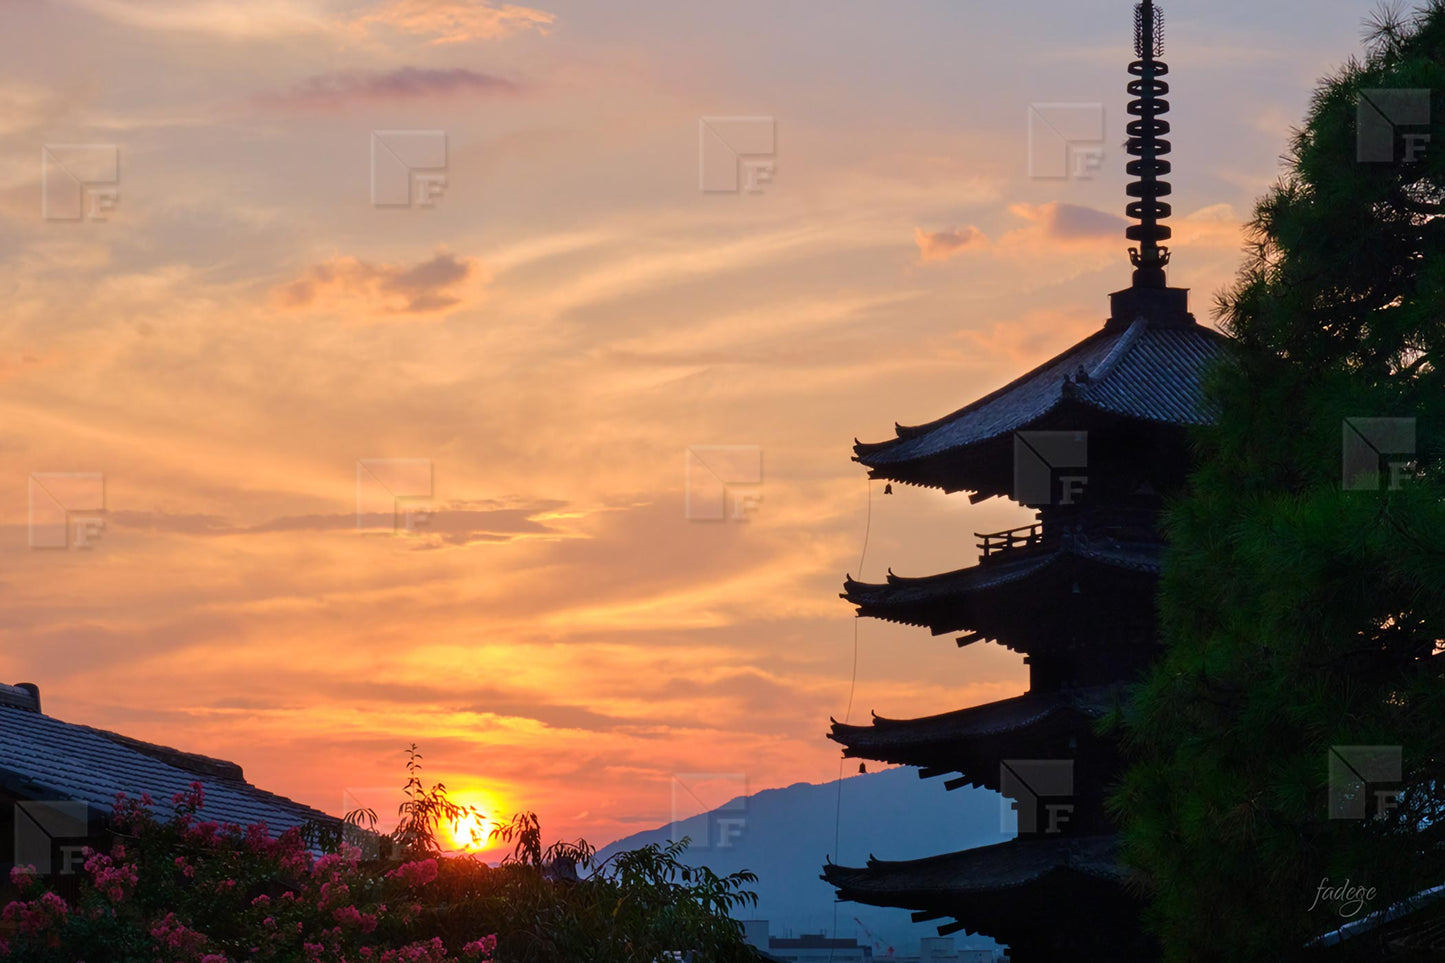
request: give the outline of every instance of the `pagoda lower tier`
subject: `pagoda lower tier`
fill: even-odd
[[[1094,734],[1095,723],[1123,699],[1123,686],[1115,684],[1045,693],[1033,692],[1014,698],[914,720],[893,720],[875,716],[871,725],[844,725],[834,720],[829,738],[844,745],[844,756],[918,767],[922,778],[932,778],[956,772],[960,775],[943,783],[947,790],[976,785],[1000,792],[1004,787],[1003,766],[1011,759],[1068,759],[1076,762],[1074,794],[1086,799],[1104,795],[1090,790],[1115,774],[1119,762],[1113,741]],[[1103,814],[1079,814],[1092,823]]]
[[[1110,963],[1157,958],[1158,947],[1139,925],[1140,907],[1125,871],[1120,868],[1115,837],[1105,835],[1022,839],[924,859],[892,862],[870,858],[866,867],[852,868],[828,863],[820,877],[838,889],[838,898],[877,906],[913,909],[915,922],[953,918],[937,928],[943,936],[961,931],[984,934],[1009,945],[1009,963]]]

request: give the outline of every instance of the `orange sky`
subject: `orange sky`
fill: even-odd
[[[838,752],[822,735],[848,705],[854,621],[838,594],[845,571],[857,575],[870,492],[850,446],[949,412],[1078,340],[1103,322],[1107,293],[1127,284],[1121,151],[1129,4],[1051,0],[1049,12],[945,3],[562,3],[543,9],[456,0],[54,0],[11,0],[1,13],[0,312],[0,568],[3,681],[37,681],[50,714],[241,762],[252,782],[337,813],[353,802],[393,810],[407,743],[421,744],[429,776],[487,807],[539,810],[547,837],[584,835],[598,844],[720,801],[678,795],[678,781],[749,790],[836,777]],[[1190,287],[1201,320],[1236,265],[1242,219],[1269,182],[1314,80],[1351,52],[1367,4],[1290,0],[1270,8],[1230,2],[1171,18],[1176,221],[1171,283]],[[852,717],[920,715],[1017,694],[1027,678],[1016,655],[864,621]],[[929,573],[972,563],[973,535],[1024,520],[1014,506],[874,487],[864,576]],[[1099,101],[1108,119],[1101,171],[1092,179],[1031,179],[1026,161],[1029,104]],[[744,115],[775,118],[774,174],[756,194],[699,191],[699,118]],[[372,131],[445,130],[445,183],[431,205],[374,207],[370,191]],[[100,219],[48,220],[40,204],[45,146],[115,144],[120,162],[113,207]],[[106,526],[88,548],[31,549],[31,476],[103,473]],[[758,446],[762,476],[747,521],[686,518],[684,452],[717,445]],[[414,532],[357,531],[357,463],[425,459],[432,488]]]

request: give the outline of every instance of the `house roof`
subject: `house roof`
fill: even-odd
[[[919,765],[939,749],[956,748],[965,740],[1002,736],[1025,732],[1045,725],[1052,720],[1071,715],[1097,718],[1107,711],[1120,691],[1117,684],[1041,693],[1032,692],[1013,698],[931,716],[908,720],[894,720],[875,716],[871,725],[844,725],[834,720],[829,738],[844,745],[844,755],[895,763]]]
[[[1073,561],[1097,568],[1157,577],[1161,569],[1162,545],[1156,542],[1127,542],[1111,538],[1090,539],[1078,534],[1061,539],[1052,551],[1018,551],[1019,558],[1001,558],[956,571],[923,577],[900,577],[889,571],[886,583],[866,583],[847,579],[841,596],[858,607],[858,614],[904,624],[930,627],[935,634],[961,630],[987,630],[989,618],[980,611],[984,602],[1001,601],[991,598],[995,590],[1018,583],[1027,588],[1030,583]]]
[[[245,825],[262,822],[274,833],[314,820],[334,821],[336,817],[248,784],[235,763],[148,743],[108,731],[63,721],[40,712],[38,695],[28,705],[19,694],[27,690],[0,685],[0,788],[24,799],[85,801],[104,813],[111,813],[117,792],[136,799],[146,792],[155,800],[158,812],[167,812],[174,794],[188,791],[192,782],[201,782],[204,792],[203,818]]]
[[[1372,935],[1386,949],[1380,959],[1422,959],[1437,958],[1445,948],[1445,885],[1437,885],[1357,919],[1342,923],[1340,927],[1310,941],[1306,947],[1334,947]]]
[[[988,461],[973,449],[1005,441],[1016,431],[1050,428],[1062,417],[1101,416],[1172,426],[1203,425],[1216,416],[1203,399],[1200,382],[1207,367],[1223,353],[1227,338],[1194,322],[1191,316],[1163,318],[1142,315],[1126,325],[1111,324],[1000,389],[936,421],[913,427],[895,426],[897,438],[877,443],[855,443],[855,459],[870,469],[870,476],[953,491],[968,490],[998,494],[992,483],[976,477]]]
[[[870,858],[866,867],[850,868],[828,863],[821,877],[839,890],[839,898],[873,905],[915,908],[974,894],[996,894],[999,890],[1019,889],[1056,874],[1074,874],[1112,882],[1123,882],[1126,872],[1118,863],[1118,844],[1115,835],[1019,839],[954,853],[910,861],[884,861]]]

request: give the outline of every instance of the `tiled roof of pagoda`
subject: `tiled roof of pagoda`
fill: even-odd
[[[855,459],[870,468],[870,476],[953,491],[968,490],[999,494],[993,483],[976,477],[982,464],[995,462],[973,449],[1006,441],[1018,430],[1084,427],[1076,422],[1080,413],[1131,419],[1163,425],[1189,426],[1209,423],[1215,415],[1202,400],[1201,379],[1209,364],[1221,355],[1227,340],[1221,334],[1192,322],[1160,324],[1141,318],[1126,326],[1108,326],[1002,388],[939,420],[915,427],[896,426],[897,438],[879,443],[855,443]]]
[[[873,905],[917,909],[938,905],[952,898],[1026,887],[1054,874],[1071,873],[1106,881],[1122,882],[1126,872],[1118,863],[1117,838],[1112,835],[1099,836],[1016,839],[1002,843],[924,859],[890,862],[870,858],[865,868],[850,868],[828,863],[821,877],[838,889],[839,898]]]
[[[1032,593],[1034,584],[1070,563],[1157,576],[1161,565],[1162,546],[1158,543],[1125,542],[1108,539],[1065,538],[1053,551],[1020,553],[1021,558],[997,560],[948,573],[914,578],[896,576],[889,570],[886,584],[866,583],[847,578],[842,596],[858,607],[858,615],[929,628],[936,634],[962,630],[978,630],[990,634],[991,613],[1010,609],[1011,600],[997,591],[1011,585]]]
[[[908,765],[930,765],[933,757],[941,750],[956,750],[963,740],[1021,734],[1068,715],[1096,718],[1107,712],[1120,688],[1116,685],[1072,689],[1050,693],[1029,692],[1021,696],[932,716],[909,720],[894,720],[875,716],[871,725],[846,725],[834,721],[829,738],[844,745],[844,756]]]

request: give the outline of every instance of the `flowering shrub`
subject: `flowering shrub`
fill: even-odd
[[[451,814],[442,786],[434,787],[378,856],[363,859],[362,849],[338,834],[320,855],[295,828],[273,837],[262,824],[245,827],[199,819],[205,803],[202,786],[194,782],[190,792],[176,795],[169,818],[156,818],[153,800],[117,797],[110,825],[115,839],[107,854],[86,849],[79,896],[67,902],[28,866],[10,872],[8,904],[0,897],[0,957],[20,963],[297,963],[630,963],[674,957],[678,947],[696,950],[715,963],[753,960],[727,910],[755,898],[740,887],[756,878],[744,872],[724,879],[676,860],[686,842],[623,853],[582,880],[574,868],[591,866],[592,851],[585,843],[557,844],[543,853],[536,817],[526,813],[495,834],[517,843],[513,856],[496,868],[472,857],[433,856],[435,820]],[[388,838],[352,832],[350,838],[388,843]],[[416,782],[414,746],[409,787]]]
[[[117,796],[112,825],[117,837],[107,854],[83,849],[85,878],[75,908],[54,892],[42,891],[44,881],[28,867],[16,867],[9,879],[19,897],[0,909],[0,923],[12,934],[0,954],[19,963],[73,963],[78,959],[155,963],[234,963],[375,961],[379,963],[486,963],[493,960],[498,939],[473,930],[471,943],[456,939],[453,953],[444,940],[422,932],[422,914],[388,912],[387,901],[402,905],[415,890],[437,879],[436,860],[411,861],[390,869],[361,863],[359,847],[343,843],[335,851],[314,858],[296,829],[272,838],[263,825],[244,827],[197,819],[204,805],[203,787],[196,782],[188,794],[176,794],[173,817],[160,822],[146,803]]]

